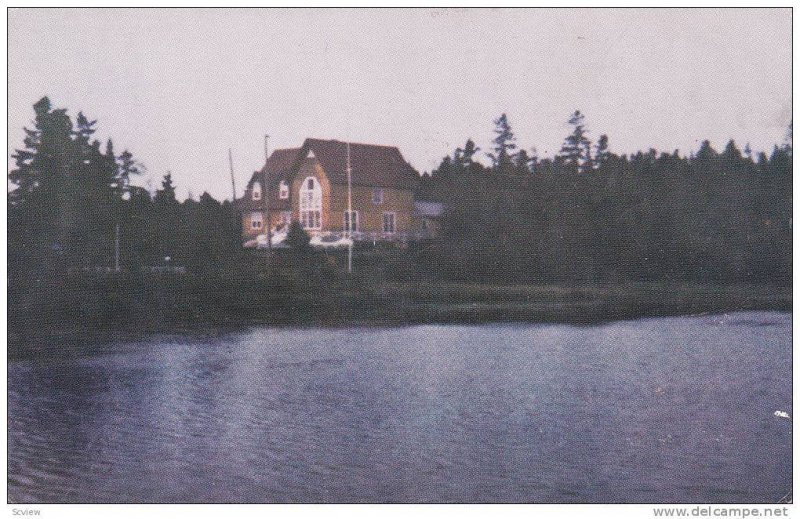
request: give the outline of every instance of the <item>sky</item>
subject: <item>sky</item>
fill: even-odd
[[[219,199],[232,197],[227,149],[232,150],[238,192],[264,161],[264,134],[270,134],[269,147],[299,147],[307,136],[397,146],[411,165],[421,172],[435,168],[442,158],[471,138],[485,151],[490,151],[494,118],[506,112],[520,147],[537,149],[540,157],[556,155],[570,129],[566,121],[577,108],[584,113],[592,141],[607,133],[611,151],[620,154],[652,148],[689,154],[706,138],[719,150],[731,138],[760,152],[784,141],[791,118],[791,11],[787,9],[396,9],[368,10],[296,9],[263,10],[157,9],[13,9],[9,11],[8,84],[9,155],[22,144],[24,126],[31,126],[34,102],[47,94],[54,106],[98,120],[97,138],[113,138],[116,152],[128,148],[149,171],[138,183],[156,188],[164,172],[171,171],[181,197],[208,192]]]

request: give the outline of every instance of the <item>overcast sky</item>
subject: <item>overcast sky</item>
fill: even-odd
[[[23,129],[33,118],[32,104],[44,95],[74,115],[81,110],[98,122],[98,137],[113,137],[117,152],[128,147],[148,168],[154,187],[165,171],[171,170],[182,195],[209,192],[217,198],[231,197],[227,152],[232,147],[239,193],[252,172],[263,164],[263,134],[270,133],[270,148],[299,146],[306,136],[396,145],[417,170],[428,171],[469,136],[485,151],[490,145],[494,118],[506,111],[520,146],[552,157],[569,131],[566,121],[575,108],[584,112],[592,140],[608,133],[612,151],[621,154],[649,148],[690,153],[707,137],[720,150],[729,138],[760,151],[783,141],[791,116],[791,10],[774,10],[441,10],[13,10],[9,13],[9,152],[22,144]]]

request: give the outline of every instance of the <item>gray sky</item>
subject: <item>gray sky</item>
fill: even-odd
[[[263,163],[263,134],[270,133],[270,148],[299,146],[305,136],[397,145],[409,162],[420,171],[428,171],[469,136],[484,150],[489,150],[494,118],[506,111],[520,146],[552,157],[569,131],[566,121],[575,108],[584,112],[592,140],[607,132],[612,151],[620,154],[645,149],[693,151],[708,137],[719,150],[730,137],[759,151],[783,140],[791,117],[791,10],[720,10],[395,10],[25,10],[9,12],[9,152],[22,145],[23,129],[33,118],[32,104],[44,95],[74,115],[81,110],[98,122],[98,137],[112,137],[118,152],[127,147],[148,167],[154,187],[165,170],[171,170],[180,194],[209,192],[217,198],[230,197],[227,149],[232,147],[239,193],[249,175]]]

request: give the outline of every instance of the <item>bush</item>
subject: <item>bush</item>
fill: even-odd
[[[298,252],[307,252],[310,248],[309,244],[310,242],[310,236],[306,233],[299,221],[293,221],[290,226],[286,240],[291,249]]]

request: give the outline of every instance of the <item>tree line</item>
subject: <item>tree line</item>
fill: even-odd
[[[143,266],[182,265],[198,270],[226,264],[240,249],[240,221],[231,203],[227,201],[221,203],[204,192],[197,202],[191,199],[177,201],[171,174],[167,174],[153,195],[145,189],[131,184],[131,180],[146,170],[127,149],[117,155],[110,139],[103,145],[93,137],[97,123],[79,112],[73,121],[65,109],[53,108],[47,96],[35,104],[33,126],[25,129],[24,147],[12,155],[15,165],[8,178],[15,188],[8,192],[8,246],[9,274],[12,278],[45,277],[59,272],[116,267],[118,246],[121,269],[139,270]]]
[[[720,153],[706,140],[690,157],[653,150],[620,156],[610,152],[608,135],[601,135],[595,144],[589,139],[584,115],[578,110],[568,119],[571,130],[555,158],[541,158],[518,147],[506,113],[495,120],[493,147],[486,155],[492,161],[489,167],[476,160],[479,149],[471,139],[442,160],[439,166],[420,180],[419,197],[443,201],[447,207],[440,241],[424,254],[428,271],[453,279],[514,282],[660,280],[687,280],[718,282],[747,281],[785,283],[791,279],[792,170],[791,124],[784,144],[776,145],[769,156],[764,151],[754,156],[748,144],[742,152],[732,139]]]
[[[439,238],[429,243],[413,245],[403,259],[405,268],[392,270],[416,277],[510,283],[652,280],[743,281],[785,283],[791,278],[792,127],[785,142],[766,154],[742,150],[731,140],[720,153],[707,140],[690,157],[651,150],[620,156],[611,152],[606,134],[591,142],[583,113],[576,111],[568,118],[571,129],[556,157],[541,157],[518,146],[506,113],[496,119],[489,167],[477,159],[481,151],[470,138],[429,174],[420,176],[416,197],[444,202],[446,209]],[[154,194],[130,182],[145,170],[128,150],[116,154],[112,140],[103,145],[94,137],[96,122],[79,113],[74,120],[45,97],[35,104],[33,127],[25,130],[24,146],[15,152],[8,197],[8,246],[9,274],[13,279],[56,277],[58,272],[114,267],[118,235],[121,268],[133,271],[150,266],[181,265],[196,273],[243,268],[243,263],[256,262],[241,246],[241,221],[232,201],[219,202],[206,193],[196,200],[177,201],[171,174],[166,174]]]

